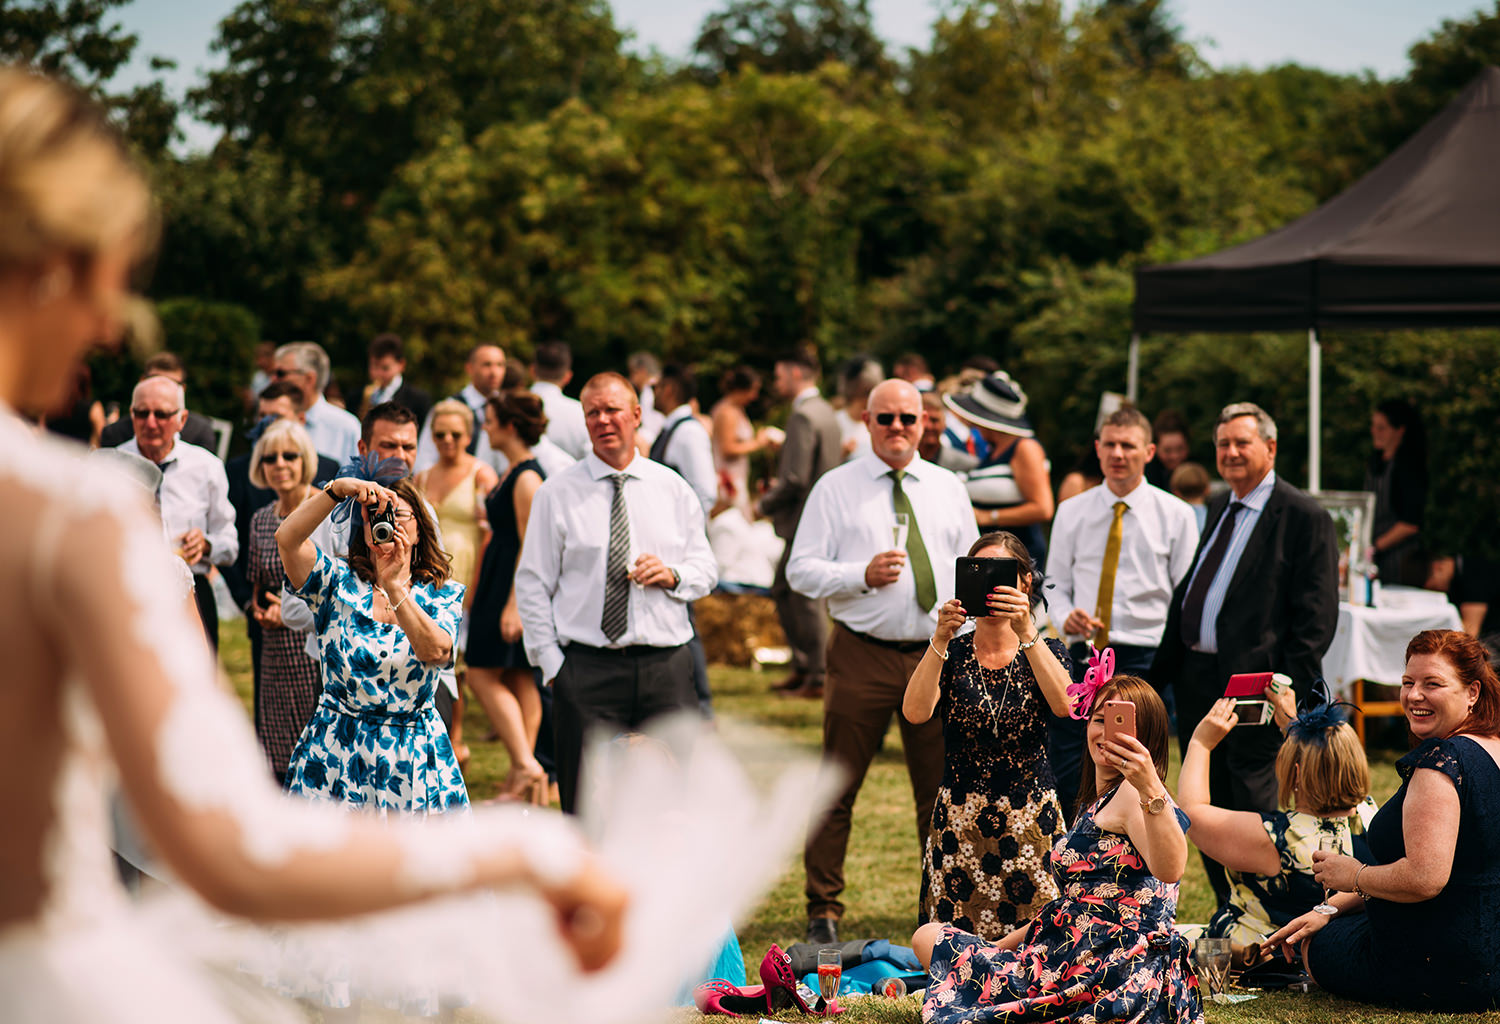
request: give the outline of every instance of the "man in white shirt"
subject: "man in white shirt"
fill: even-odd
[[[880,748],[892,716],[896,715],[916,803],[919,849],[924,846],[944,762],[940,719],[913,726],[899,714],[907,683],[935,629],[939,607],[954,594],[954,562],[979,537],[963,484],[955,475],[921,459],[917,453],[922,427],[921,394],[908,381],[886,380],[871,391],[863,419],[871,435],[872,453],[831,470],[812,487],[798,525],[786,573],[793,589],[812,598],[826,598],[835,625],[828,649],[823,731],[823,755],[847,771],[851,781],[827,817],[809,836],[804,854],[809,943],[837,943],[836,923],[843,913],[844,864],[854,804],[869,764]],[[905,548],[896,548],[897,514],[905,516]]]
[[[565,395],[563,389],[572,378],[571,352],[566,342],[543,342],[536,346],[531,370],[534,381],[529,390],[541,398],[548,421],[544,436],[575,460],[583,458],[591,448],[580,402]]]
[[[487,437],[483,428],[485,403],[501,388],[506,366],[506,355],[498,345],[482,344],[472,349],[465,365],[470,382],[453,398],[466,404],[473,413],[476,427],[467,451],[491,467],[502,479],[508,466],[502,456],[490,448]],[[438,462],[438,453],[433,439],[429,414],[420,432],[414,472],[420,472]]]
[[[305,425],[317,451],[343,465],[358,454],[358,444],[361,432],[359,419],[351,413],[333,406],[323,396],[331,371],[329,358],[321,346],[312,342],[294,342],[278,347],[275,353],[274,379],[290,382],[302,391]]]
[[[709,593],[717,582],[716,564],[707,542],[701,504],[681,477],[638,453],[635,440],[642,410],[626,378],[606,372],[591,378],[580,393],[593,450],[575,465],[542,483],[534,499],[514,582],[527,656],[553,688],[555,756],[562,809],[571,814],[577,807],[583,734],[595,722],[632,730],[662,712],[694,708],[688,603]]]
[[[712,443],[707,432],[694,414],[690,403],[696,395],[696,382],[690,372],[678,365],[667,365],[662,370],[653,389],[658,412],[664,415],[663,427],[652,444],[649,457],[673,470],[686,481],[700,502],[706,523],[717,500],[718,481],[712,454]],[[692,604],[687,607],[694,631],[689,647],[693,658],[694,685],[704,717],[712,717],[712,701],[707,672],[706,653],[696,627]]]
[[[1148,675],[1164,628],[1174,589],[1189,570],[1199,538],[1192,506],[1145,481],[1145,467],[1154,454],[1151,422],[1133,406],[1111,413],[1100,426],[1095,446],[1105,485],[1082,492],[1058,506],[1051,535],[1046,571],[1049,615],[1054,626],[1072,646],[1075,681],[1087,669],[1088,645],[1113,648],[1116,674]],[[1088,723],[1054,716],[1049,722],[1049,755],[1066,816],[1071,820],[1073,799],[1077,790]]]
[[[213,453],[180,440],[177,435],[185,419],[185,394],[181,385],[165,377],[153,377],[140,381],[133,390],[130,413],[135,436],[120,449],[152,461],[163,473],[157,497],[166,536],[193,571],[195,600],[208,638],[216,650],[218,645],[218,612],[209,579],[210,565],[228,566],[236,560],[239,544],[224,466]]]

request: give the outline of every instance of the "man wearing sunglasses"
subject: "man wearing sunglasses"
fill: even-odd
[[[178,434],[180,439],[213,452],[217,450],[217,440],[212,421],[205,415],[189,409]],[[139,379],[144,380],[153,377],[164,377],[186,388],[186,373],[184,365],[176,354],[162,350],[151,356],[145,362]],[[100,447],[118,447],[134,437],[133,424],[128,412],[115,422],[104,426],[100,436]]]
[[[211,451],[180,440],[178,435],[185,417],[185,395],[182,386],[164,377],[150,377],[137,384],[132,395],[130,414],[135,436],[120,449],[147,458],[163,472],[158,498],[162,520],[168,541],[193,571],[196,602],[205,631],[215,650],[218,644],[218,611],[209,580],[210,565],[228,566],[236,560],[239,544],[224,466]]]
[[[965,554],[979,535],[964,485],[954,474],[919,457],[918,448],[923,429],[921,393],[909,382],[890,378],[872,389],[862,419],[870,434],[872,451],[830,471],[813,486],[798,525],[786,571],[791,587],[812,599],[826,599],[835,625],[828,647],[823,724],[823,756],[845,768],[851,781],[826,819],[809,835],[804,855],[809,943],[837,943],[837,922],[843,913],[844,865],[854,806],[860,786],[894,716],[898,721],[916,805],[919,849],[924,847],[944,766],[942,723],[938,715],[916,726],[899,714],[908,681],[927,647],[942,603],[954,596],[955,558]]]

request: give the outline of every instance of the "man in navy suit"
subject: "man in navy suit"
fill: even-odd
[[[361,418],[372,408],[386,402],[394,402],[411,410],[419,423],[424,423],[433,403],[428,393],[404,380],[405,361],[403,341],[395,334],[386,333],[377,336],[369,343],[367,368],[370,382],[364,389],[359,414]]]
[[[1277,440],[1276,424],[1266,412],[1252,403],[1235,403],[1221,411],[1214,432],[1218,470],[1231,489],[1210,502],[1203,534],[1190,571],[1176,588],[1150,676],[1156,687],[1175,686],[1179,737],[1183,750],[1200,720],[1223,693],[1230,674],[1281,671],[1291,678],[1300,698],[1322,674],[1321,661],[1334,636],[1337,622],[1338,545],[1331,516],[1313,499],[1277,476],[1274,470]],[[1210,791],[1214,805],[1237,810],[1275,811],[1278,803],[1274,763],[1283,737],[1274,725],[1238,726],[1213,752],[1210,767]],[[1204,857],[1210,880],[1223,903],[1229,889],[1221,866]]]

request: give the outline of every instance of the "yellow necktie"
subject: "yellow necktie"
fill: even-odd
[[[1110,527],[1102,566],[1096,605],[1095,617],[1103,623],[1097,631],[1094,646],[1102,651],[1108,644],[1115,579],[1123,537],[1123,516],[1128,507],[1124,501],[1116,501],[1113,506],[1114,517]]]

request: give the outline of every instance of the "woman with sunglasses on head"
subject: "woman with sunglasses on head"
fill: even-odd
[[[1378,807],[1369,795],[1370,775],[1365,752],[1342,707],[1325,704],[1297,715],[1292,686],[1278,679],[1267,692],[1277,724],[1286,734],[1275,763],[1280,809],[1274,812],[1235,811],[1211,805],[1209,756],[1238,723],[1235,699],[1226,697],[1216,702],[1191,735],[1179,778],[1179,804],[1193,822],[1187,836],[1206,855],[1225,865],[1230,883],[1229,898],[1209,922],[1205,935],[1230,938],[1236,965],[1253,965],[1262,947],[1276,930],[1323,901],[1323,891],[1313,877],[1314,854],[1325,836],[1337,837],[1345,851],[1354,851],[1354,836],[1363,836]]]
[[[313,713],[322,690],[319,662],[307,655],[304,635],[282,623],[280,610],[283,569],[275,535],[281,523],[314,492],[312,485],[318,456],[304,427],[290,419],[272,421],[257,441],[250,458],[248,473],[251,485],[272,490],[276,499],[256,511],[250,522],[247,573],[251,596],[251,613],[262,630],[255,702],[255,731],[278,783],[284,784],[292,750]]]
[[[1299,954],[1311,978],[1328,992],[1365,1002],[1448,1012],[1480,1011],[1500,1007],[1500,682],[1483,646],[1462,631],[1426,630],[1408,643],[1399,699],[1416,747],[1396,764],[1403,784],[1372,819],[1367,834],[1369,860],[1321,852],[1312,855],[1317,884],[1336,893],[1327,901],[1338,911],[1332,917],[1312,911],[1290,922],[1268,939],[1290,960]]]
[[[415,483],[435,511],[443,543],[450,558],[452,579],[465,586],[464,613],[471,612],[484,527],[484,500],[499,482],[494,469],[468,452],[474,433],[474,412],[461,400],[447,399],[436,403],[431,414],[431,436],[438,453],[438,462],[415,475]],[[450,738],[460,765],[467,763],[470,753],[462,738],[463,706],[461,699],[454,707]],[[459,655],[463,654],[467,639],[467,622],[463,623],[458,638]]]
[[[467,830],[395,821],[386,825],[286,797],[273,785],[243,708],[225,688],[201,628],[180,601],[181,575],[145,500],[132,485],[64,445],[37,436],[18,414],[60,402],[90,348],[119,343],[131,310],[128,277],[153,249],[155,209],[144,177],[100,111],[76,90],[20,70],[0,69],[0,483],[5,495],[5,528],[0,531],[0,648],[6,652],[5,713],[0,720],[0,985],[7,1024],[181,1020],[221,1024],[248,1007],[244,992],[231,993],[179,927],[155,927],[122,898],[110,856],[107,792],[117,777],[154,849],[170,867],[184,900],[189,892],[228,915],[277,922],[348,917],[481,888],[514,885],[537,894],[556,912],[557,932],[585,970],[602,966],[618,951],[626,896],[564,822],[477,814]]]

